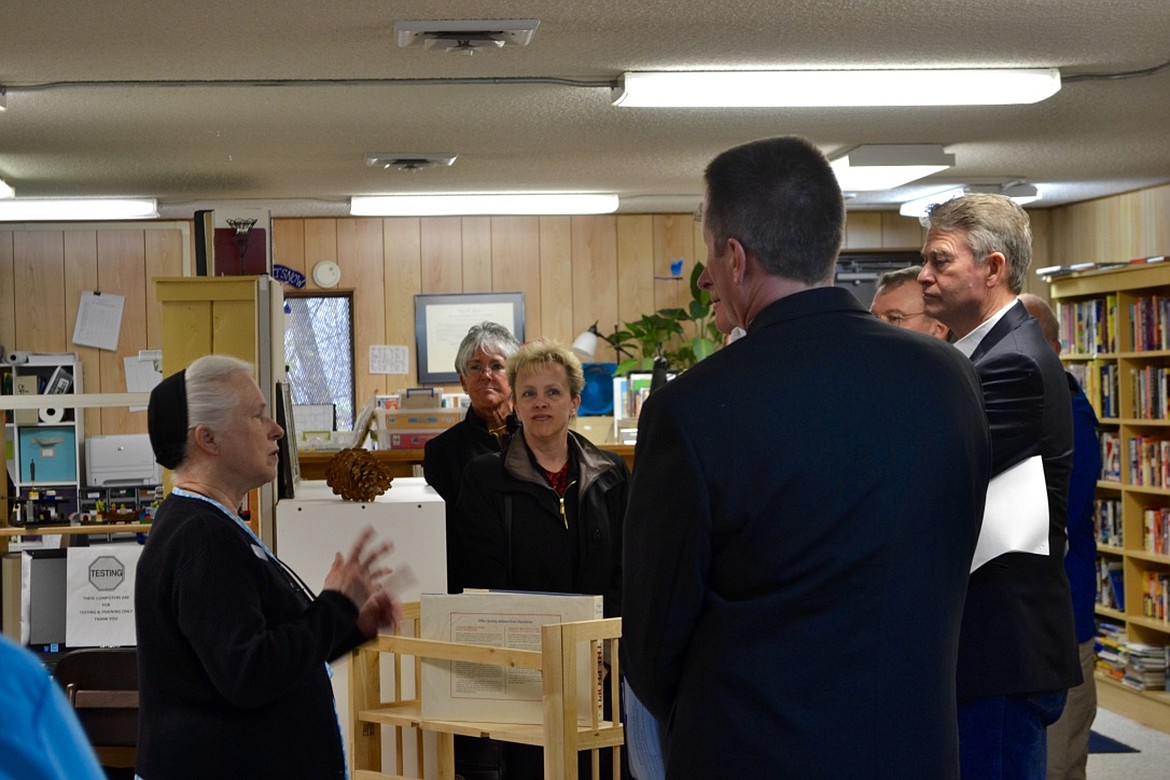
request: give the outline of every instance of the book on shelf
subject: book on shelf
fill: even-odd
[[[1100,436],[1100,441],[1102,464],[1101,480],[1106,481],[1121,482],[1121,464],[1122,460],[1121,453],[1121,443],[1120,434],[1115,431],[1101,431]]]
[[[1114,353],[1118,351],[1116,321],[1117,295],[1111,294],[1104,297],[1078,301],[1064,301],[1057,304],[1057,315],[1060,326],[1061,353],[1080,355],[1095,355],[1099,353]]]
[[[1146,507],[1142,509],[1143,527],[1143,549],[1147,552],[1163,555],[1170,554],[1170,507]]]
[[[1094,644],[1096,655],[1095,668],[1110,677],[1119,681],[1124,678],[1125,664],[1124,646],[1125,642],[1125,636],[1124,629],[1110,624],[1099,623],[1097,636]]]
[[[1131,380],[1134,400],[1131,413],[1134,418],[1164,420],[1170,417],[1170,369],[1157,366],[1143,366],[1145,367],[1131,369]]]
[[[1123,570],[1121,560],[1097,556],[1097,603],[1104,607],[1124,612],[1124,593]]]
[[[1096,670],[1137,690],[1164,690],[1166,686],[1167,667],[1170,662],[1170,647],[1126,641],[1125,629],[1120,626],[1099,620],[1095,643],[1096,659],[1095,666]]]
[[[1121,503],[1119,499],[1113,498],[1099,498],[1094,500],[1094,515],[1095,537],[1098,544],[1121,548],[1124,543]]]
[[[1131,337],[1134,351],[1161,351],[1170,349],[1170,297],[1155,294],[1138,297],[1129,307],[1131,318]]]
[[[1123,679],[1124,684],[1138,690],[1166,690],[1166,673],[1168,648],[1164,646],[1127,642],[1123,648],[1125,663]]]
[[[541,629],[543,625],[603,618],[603,597],[599,595],[557,594],[512,591],[466,590],[461,594],[422,594],[420,602],[420,636],[425,639],[539,651],[542,644]],[[534,724],[543,723],[543,690],[540,670],[426,658],[422,664],[422,717],[432,719]],[[603,669],[600,642],[593,657],[586,642],[577,648],[578,723],[589,724],[593,709],[600,715]]]
[[[1137,486],[1162,488],[1170,485],[1170,440],[1138,434],[1127,439],[1127,450],[1131,483]]]
[[[1143,594],[1142,612],[1144,616],[1157,620],[1166,621],[1170,615],[1167,608],[1168,601],[1170,601],[1170,573],[1150,571],[1143,573]]]

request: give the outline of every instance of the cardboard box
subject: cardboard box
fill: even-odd
[[[71,426],[39,426],[20,428],[19,433],[19,453],[21,481],[25,483],[71,483],[77,481],[77,450],[75,429]]]
[[[399,403],[399,409],[437,409],[441,407],[441,394],[436,388],[430,387],[423,388],[408,388],[400,394]]]
[[[603,618],[603,596],[491,591],[466,591],[462,594],[423,594],[421,598],[420,638],[470,644],[533,650],[541,649],[541,625]],[[422,671],[422,718],[433,719],[542,724],[543,720],[542,679],[538,670],[451,661],[424,659]],[[597,708],[601,658],[591,658],[588,642],[578,647],[578,722],[590,724],[591,712]]]
[[[376,424],[379,430],[387,429],[410,430],[444,430],[462,421],[466,413],[462,411],[441,409],[400,409],[396,410],[376,409]]]
[[[37,376],[33,375],[16,376],[13,381],[14,395],[39,395],[39,381]],[[15,424],[35,424],[40,421],[37,409],[19,409],[14,412]]]

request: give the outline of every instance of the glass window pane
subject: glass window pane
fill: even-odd
[[[324,296],[287,294],[286,302],[285,352],[292,403],[297,404],[334,403],[336,430],[352,430],[354,417],[354,390],[352,304],[350,293]]]

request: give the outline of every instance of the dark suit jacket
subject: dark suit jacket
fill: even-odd
[[[701,362],[650,396],[642,411],[626,524],[622,653],[628,680],[649,709],[668,725],[667,771],[670,778],[757,777],[958,777],[955,674],[961,612],[989,474],[989,442],[977,379],[969,361],[944,342],[889,326],[872,317],[847,290],[826,287],[785,297],[760,312],[743,338]]]
[[[958,673],[959,699],[1063,690],[1081,682],[1068,581],[1063,565],[1066,544],[1067,500],[1073,443],[1071,407],[1063,368],[1037,323],[1018,302],[992,328],[971,356],[982,384],[986,414],[992,437],[993,476],[1037,454],[1042,456],[1049,504],[1049,554],[1009,553],[994,559],[972,573],[963,618]]]

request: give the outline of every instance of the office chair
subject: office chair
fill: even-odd
[[[52,674],[64,690],[97,754],[99,761],[104,767],[123,768],[134,766],[138,719],[138,679],[135,648],[95,648],[71,651],[61,657]]]

